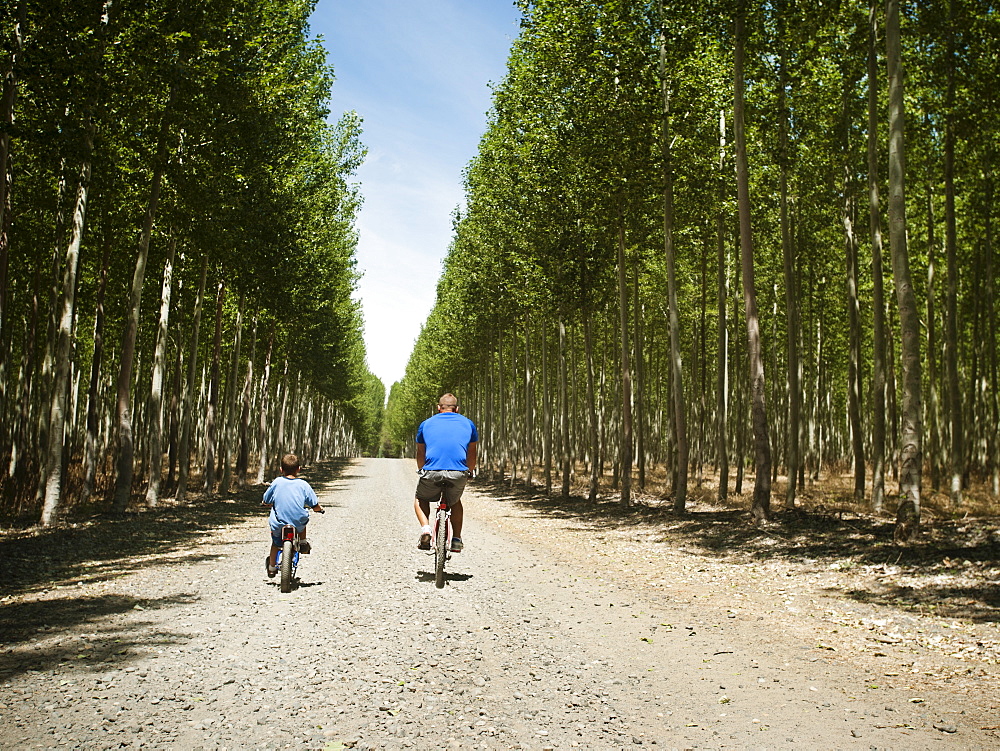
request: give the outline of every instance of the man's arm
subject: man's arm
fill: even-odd
[[[469,442],[467,449],[466,463],[469,471],[471,472],[475,470],[477,461],[477,450],[478,442]]]
[[[422,469],[426,461],[426,444],[422,443],[416,443],[416,461],[418,470]]]

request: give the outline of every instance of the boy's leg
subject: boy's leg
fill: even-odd
[[[303,554],[309,554],[311,551],[311,545],[306,538],[306,525],[301,530],[297,530],[297,536],[299,543],[299,552]]]
[[[269,564],[272,569],[276,568],[277,562],[277,555],[280,550],[281,549],[277,546],[272,543],[269,556]]]

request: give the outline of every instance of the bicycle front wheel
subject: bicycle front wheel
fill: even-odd
[[[436,519],[435,532],[435,583],[437,588],[443,588],[445,583],[445,563],[447,555],[448,533],[447,515],[443,512],[439,512]]]
[[[280,570],[280,592],[285,593],[290,592],[292,587],[294,547],[291,540],[284,541],[281,553]]]

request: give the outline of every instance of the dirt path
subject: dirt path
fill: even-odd
[[[453,557],[446,589],[434,589],[429,555],[416,551],[410,496],[415,478],[410,461],[360,459],[317,488],[328,513],[309,525],[315,552],[299,568],[303,586],[284,596],[264,573],[265,529],[253,495],[213,510],[218,529],[165,536],[161,526],[140,525],[145,546],[125,562],[105,553],[53,560],[51,574],[0,599],[0,744],[2,748],[366,749],[765,748],[995,748],[999,745],[996,664],[980,660],[973,671],[943,682],[916,669],[928,652],[891,637],[892,628],[864,626],[881,614],[873,606],[849,605],[824,592],[823,574],[806,577],[765,567],[726,567],[626,529],[601,528],[560,513],[502,499],[472,485],[467,493],[466,551]],[[26,559],[24,539],[5,541],[9,561]],[[876,634],[879,651],[855,649]]]

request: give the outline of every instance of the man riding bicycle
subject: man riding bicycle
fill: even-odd
[[[476,466],[478,435],[475,423],[458,413],[458,399],[451,393],[440,396],[437,406],[438,413],[421,423],[416,434],[416,459],[420,478],[416,488],[414,510],[422,528],[417,547],[422,550],[430,550],[431,528],[429,522],[430,504],[438,502],[443,497],[451,510],[452,537],[451,552],[461,552],[464,546],[461,537],[463,517],[462,496],[466,483]]]

